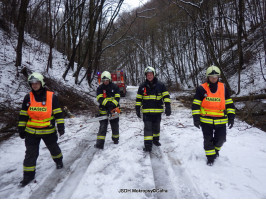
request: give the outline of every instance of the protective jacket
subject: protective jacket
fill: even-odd
[[[108,112],[109,111],[114,108],[119,107],[120,96],[120,92],[119,87],[115,84],[111,82],[108,85],[102,84],[97,88],[97,100],[99,104],[99,111],[100,115],[106,115]]]
[[[37,93],[33,91],[25,96],[19,116],[19,123],[18,128],[20,133],[24,132],[24,131],[28,134],[39,135],[41,136],[51,134],[56,132],[55,123],[56,121],[58,130],[64,132],[64,123],[63,114],[61,108],[59,107],[59,103],[57,98],[54,93],[47,90],[43,88]]]
[[[219,82],[215,83],[216,84],[206,82],[197,88],[195,96],[193,101],[192,108],[192,112],[193,118],[195,121],[200,120],[200,122],[213,125],[222,125],[227,123],[228,122],[228,118],[230,119],[234,119],[235,115],[235,109],[234,104],[232,100],[228,91],[223,83]]]
[[[106,115],[113,109],[117,107],[119,107],[120,96],[120,92],[119,87],[115,84],[111,82],[108,85],[102,84],[97,88],[97,100],[99,104],[99,114],[102,115]],[[108,124],[108,120],[107,119],[105,120],[101,120],[100,123],[100,127],[97,136],[97,140],[96,144],[97,148],[99,148],[103,149],[104,147]],[[110,121],[112,132],[112,139],[114,142],[118,142],[119,138],[119,118],[117,118]]]
[[[39,155],[39,147],[41,139],[43,140],[50,152],[53,159],[55,163],[61,163],[63,158],[61,150],[57,143],[58,138],[56,134],[55,121],[57,124],[57,128],[60,133],[64,133],[64,123],[63,114],[56,96],[53,92],[48,91],[44,88],[42,88],[37,92],[33,91],[25,96],[19,116],[19,122],[18,129],[21,137],[25,137],[26,153],[25,158],[23,163],[24,179],[33,179],[35,175],[36,167],[36,162]]]
[[[219,153],[223,144],[226,140],[226,124],[228,121],[228,117],[230,120],[234,120],[235,114],[235,109],[234,104],[231,98],[229,93],[224,84],[220,82],[212,83],[208,81],[197,88],[195,96],[193,101],[192,108],[192,112],[194,123],[200,121],[204,139],[204,147],[206,155],[208,159],[213,161]]]
[[[142,113],[145,114],[159,114],[163,112],[164,112],[163,105],[164,103],[166,107],[169,106],[170,108],[170,97],[169,93],[166,89],[165,85],[162,83],[155,77],[151,83],[147,80],[139,86],[138,92],[136,98],[136,110],[142,108]]]

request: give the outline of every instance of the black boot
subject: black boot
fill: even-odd
[[[156,146],[161,146],[161,143],[160,142],[155,140],[154,142],[153,140],[153,144]]]
[[[115,139],[114,144],[118,144],[119,142],[120,141],[116,140]]]
[[[143,149],[143,151],[150,152],[152,151],[152,146],[148,146],[146,145]]]
[[[95,144],[94,147],[100,149],[104,149],[103,145]]]
[[[212,156],[207,156],[207,165],[212,166],[214,163],[216,156],[217,155],[210,155]]]
[[[20,187],[24,187],[29,184],[33,179],[34,181],[34,177],[32,176],[26,176],[25,178],[25,175],[22,181],[21,181],[19,185]]]
[[[58,169],[62,169],[63,167],[63,163],[61,158],[60,160],[56,161],[56,168]]]
[[[216,154],[216,158],[219,157],[219,150],[216,150],[215,148]]]
[[[35,175],[35,171],[24,171],[23,175],[23,179],[20,183],[19,185],[20,187],[24,187],[29,184],[33,179],[34,181]]]

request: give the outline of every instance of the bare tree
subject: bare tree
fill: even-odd
[[[238,95],[240,93],[241,89],[240,83],[241,73],[243,66],[243,56],[242,39],[243,30],[244,18],[244,10],[243,12],[244,6],[244,1],[242,0],[235,0],[236,19],[237,23],[237,36],[238,56],[239,61],[238,72],[238,90],[236,94]]]
[[[21,67],[22,59],[22,50],[24,39],[24,30],[26,22],[27,16],[27,9],[29,2],[29,0],[21,0],[19,12],[18,19],[18,32],[19,32],[17,45],[16,50],[16,61],[15,65],[17,69],[17,74],[16,72],[17,77],[19,76],[19,72],[18,69],[20,65]]]

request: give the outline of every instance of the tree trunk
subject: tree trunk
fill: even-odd
[[[27,9],[29,2],[29,0],[21,0],[21,3],[19,11],[18,20],[18,33],[19,31],[18,41],[16,49],[16,61],[15,65],[17,69],[17,77],[19,76],[18,67],[21,66],[22,60],[22,50],[24,39],[24,30],[27,17]]]
[[[243,14],[244,4],[243,0],[240,0],[238,1],[239,5],[238,4],[239,9],[238,11],[236,10],[237,15],[237,19],[238,25],[237,23],[238,35],[238,43],[237,41],[238,47],[239,64],[238,69],[238,90],[236,94],[237,95],[239,94],[241,89],[240,82],[241,76],[241,72],[243,65],[243,56],[242,41],[243,27],[244,19]],[[237,5],[236,6],[237,8]]]

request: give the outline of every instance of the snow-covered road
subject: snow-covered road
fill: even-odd
[[[143,121],[138,119],[134,112],[123,112],[120,118],[120,141],[119,145],[114,145],[111,139],[111,130],[109,126],[104,150],[96,150],[93,146],[96,140],[96,136],[99,126],[98,122],[86,124],[87,116],[79,116],[65,120],[66,126],[66,134],[58,140],[64,156],[64,169],[56,170],[47,148],[41,142],[40,155],[38,159],[36,177],[35,181],[24,188],[19,188],[18,184],[22,177],[22,166],[25,150],[24,141],[15,136],[0,144],[0,172],[1,176],[0,183],[0,198],[85,198],[130,198],[244,198],[266,198],[266,133],[237,120],[233,129],[228,131],[227,140],[222,149],[219,157],[213,166],[207,166],[203,148],[203,142],[201,130],[193,127],[191,111],[175,100],[173,114],[169,117],[163,116],[161,124],[161,147],[154,147],[152,153],[143,152]],[[129,86],[125,102],[133,103],[137,88]]]

